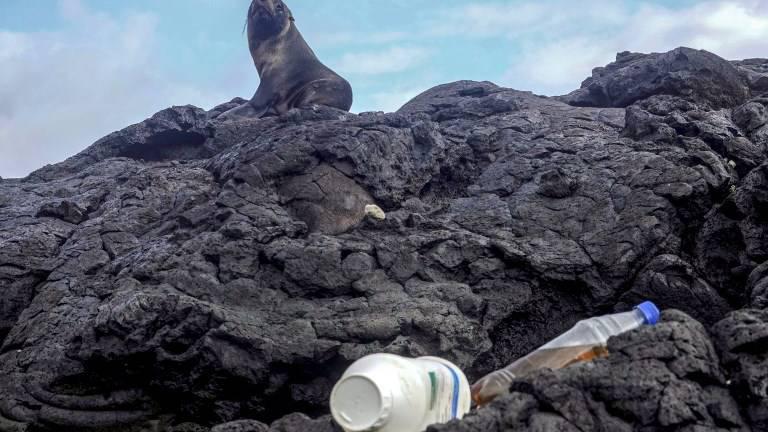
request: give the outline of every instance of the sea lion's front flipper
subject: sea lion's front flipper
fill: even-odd
[[[256,108],[250,101],[223,113],[215,119],[222,122],[229,121],[235,121],[247,119],[261,118],[266,115],[269,109],[268,107]]]

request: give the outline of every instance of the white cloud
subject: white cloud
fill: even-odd
[[[605,0],[593,0],[578,2],[567,0],[553,0],[544,2],[471,2],[461,7],[439,11],[436,18],[429,24],[427,33],[435,36],[460,35],[473,38],[506,36],[513,37],[541,32],[562,31],[567,29],[582,30],[586,27],[620,23],[625,19],[626,11],[622,6],[621,1]]]
[[[706,49],[726,58],[742,58],[768,55],[765,43],[768,38],[768,15],[763,3],[746,0],[733,0],[729,1],[711,1],[699,3],[688,9],[676,10],[659,7],[646,7],[631,17],[624,32],[620,35],[619,42],[625,43],[633,50],[659,51],[668,47],[689,46],[693,48]]]
[[[316,31],[314,32],[310,30],[306,34],[306,39],[314,45],[321,46],[354,45],[385,44],[401,41],[412,38],[409,33],[402,31],[392,31],[370,32],[361,33],[355,32],[338,32]]]
[[[24,36],[24,35],[0,31],[0,60],[4,61],[9,60],[23,53],[28,47],[28,42]]]
[[[501,79],[503,83],[520,90],[529,90],[539,93],[552,93],[553,88],[557,92],[562,89],[559,93],[565,93],[578,87],[583,79],[590,75],[592,70],[595,66],[607,64],[615,58],[615,50],[606,48],[587,38],[574,37],[564,40],[541,44],[533,47],[526,44],[520,54],[512,60],[513,64]]]
[[[227,99],[224,95],[204,94],[192,87],[175,81],[158,69],[154,39],[158,22],[153,14],[133,13],[119,19],[91,11],[79,0],[61,0],[58,10],[70,25],[67,31],[25,33],[0,31],[0,102],[0,175],[7,177],[23,176],[47,163],[58,162],[80,151],[97,139],[113,131],[142,120],[153,112],[171,105],[194,102],[211,105]]]
[[[367,100],[370,105],[363,104],[359,107],[355,107],[357,112],[374,111],[395,112],[405,104],[416,96],[424,91],[428,87],[396,88],[385,91],[373,93]]]
[[[376,75],[400,72],[410,69],[424,62],[428,57],[428,52],[424,49],[416,47],[404,47],[396,46],[380,51],[370,51],[344,54],[337,64],[338,69],[342,73],[365,75]]]
[[[436,35],[459,35],[467,37],[506,37],[511,45],[517,47],[507,60],[510,65],[500,84],[551,95],[566,93],[578,87],[583,79],[590,75],[593,67],[604,65],[614,59],[617,52],[626,50],[640,52],[664,52],[682,45],[707,50],[729,59],[756,57],[768,57],[768,49],[765,42],[768,38],[768,3],[760,0],[723,0],[700,2],[684,8],[675,8],[643,3],[638,7],[633,2],[600,0],[585,2],[558,1],[516,4],[492,2],[476,3],[446,12],[441,18],[442,22],[432,25],[432,33]]]
[[[548,95],[563,94],[578,88],[594,67],[602,66],[614,60],[617,52],[629,50],[639,52],[663,52],[682,46],[708,50],[728,59],[740,59],[754,57],[768,57],[768,0],[714,0],[699,2],[681,8],[627,0],[587,0],[580,2],[568,0],[553,0],[545,2],[496,0],[467,2],[464,6],[434,10],[435,18],[425,22],[421,29],[414,29],[411,36],[416,40],[439,42],[448,50],[452,40],[499,39],[498,43],[509,47],[509,57],[493,59],[508,64],[506,72],[495,78],[499,84]],[[380,73],[394,71],[397,65],[412,67],[419,65],[394,61],[395,57],[388,52],[345,56],[344,66],[358,73]],[[385,106],[394,107],[398,100],[396,92],[379,93],[374,96]]]

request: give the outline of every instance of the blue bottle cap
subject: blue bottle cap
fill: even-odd
[[[660,316],[660,312],[656,305],[653,302],[647,301],[636,306],[635,309],[640,311],[644,317],[645,321],[645,324],[654,325],[658,323]]]

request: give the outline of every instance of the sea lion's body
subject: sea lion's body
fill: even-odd
[[[257,117],[282,114],[295,107],[305,107],[315,104],[325,105],[348,111],[352,104],[352,90],[350,84],[343,78],[319,61],[296,27],[290,11],[281,0],[253,0],[248,15],[247,31],[250,51],[261,80],[256,93],[248,103],[222,114],[225,118],[240,117]]]

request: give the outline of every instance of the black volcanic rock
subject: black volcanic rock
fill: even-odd
[[[768,92],[768,59],[762,58],[755,58],[738,61],[733,61],[732,63],[737,66],[751,88],[755,92]]]
[[[662,322],[655,327],[643,329],[613,338],[609,342],[610,358],[557,371],[541,371],[513,382],[511,392],[467,417],[462,421],[429,428],[428,432],[499,431],[587,431],[599,430],[622,431],[645,430],[701,430],[740,431],[747,430],[747,425],[731,392],[714,346],[703,326],[686,315],[670,309],[662,315]]]
[[[565,102],[577,106],[610,107],[626,107],[639,100],[655,95],[672,95],[712,108],[722,108],[731,107],[745,101],[750,96],[750,86],[760,87],[757,83],[752,84],[734,65],[714,54],[704,51],[681,47],[669,52],[646,54],[623,52],[618,54],[614,63],[594,69],[592,76],[583,82],[581,88],[561,98]]]
[[[750,418],[754,430],[768,430],[768,310],[747,309],[734,312],[714,327],[717,345],[721,353],[724,366],[732,378],[733,393],[736,398],[745,409],[746,415]]]
[[[211,432],[266,432],[270,429],[268,426],[263,424],[263,423],[251,420],[241,420],[219,425],[211,429]]]
[[[65,175],[75,174],[94,164],[109,158],[124,157],[137,160],[156,161],[187,160],[208,156],[212,153],[203,146],[208,135],[205,128],[209,114],[199,108],[189,105],[166,109],[157,113],[145,121],[104,137],[80,153],[59,164],[46,166],[30,174],[27,181],[48,180]]]
[[[86,211],[71,201],[64,200],[57,203],[47,203],[42,206],[35,216],[38,217],[54,217],[73,224],[78,224],[86,220]]]
[[[458,364],[472,380],[521,356],[587,316],[623,310],[646,298],[668,309],[663,324],[612,339],[609,360],[519,379],[508,396],[465,420],[435,430],[758,430],[766,424],[764,309],[768,306],[768,248],[765,235],[768,131],[763,101],[743,72],[760,64],[732,64],[706,52],[680,49],[665,54],[623,55],[591,81],[609,97],[600,107],[581,107],[484,82],[462,81],[431,88],[394,113],[348,113],[325,107],[289,111],[285,116],[223,123],[216,117],[237,100],[206,111],[193,107],[173,107],[103,139],[64,162],[40,169],[25,179],[4,179],[0,192],[0,431],[339,431],[328,416],[328,396],[335,381],[352,361],[372,352],[442,356]],[[363,217],[366,204],[376,204],[386,212],[385,221]]]

